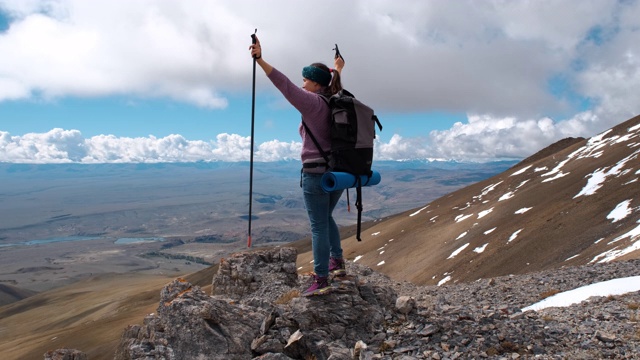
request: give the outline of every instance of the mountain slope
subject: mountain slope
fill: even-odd
[[[0,306],[2,306],[28,297],[36,294],[37,292],[26,289],[19,288],[14,286],[0,283]]]
[[[640,171],[640,117],[635,117],[590,139],[570,139],[551,146],[503,173],[442,197],[419,209],[409,211],[377,224],[368,230],[359,244],[353,237],[343,241],[345,256],[398,279],[421,284],[438,284],[551,269],[567,265],[640,257],[640,189],[638,182]],[[298,262],[305,272],[311,269],[311,253],[301,255]]]

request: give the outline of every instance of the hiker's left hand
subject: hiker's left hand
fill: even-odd
[[[260,59],[262,54],[260,42],[256,35],[256,43],[251,45],[249,48],[252,57],[253,57],[256,59]]]

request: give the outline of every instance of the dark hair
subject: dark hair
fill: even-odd
[[[337,93],[343,89],[341,82],[340,73],[337,71],[332,71],[329,67],[322,63],[314,63],[309,65],[320,69],[332,74],[332,78],[330,83],[327,87],[327,91],[325,95],[331,96]]]

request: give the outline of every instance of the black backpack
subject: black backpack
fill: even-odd
[[[344,172],[355,175],[357,180],[355,185],[357,194],[356,205],[358,211],[357,230],[356,238],[360,242],[362,205],[361,192],[361,175],[371,177],[372,173],[371,169],[373,157],[373,147],[375,136],[375,125],[382,131],[382,126],[372,109],[358,100],[348,91],[344,89],[328,98],[322,96],[329,106],[331,113],[331,149],[329,153],[323,150],[303,119],[302,124],[328,165],[329,171]],[[349,203],[349,194],[347,188],[347,200]]]

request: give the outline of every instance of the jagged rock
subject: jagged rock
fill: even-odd
[[[170,359],[251,359],[251,343],[258,334],[264,314],[241,304],[231,304],[226,301],[206,295],[202,290],[181,279],[177,279],[163,288],[157,315],[148,316],[143,326],[131,326],[125,331],[115,359],[144,359],[148,357]]]
[[[285,344],[282,352],[293,359],[302,359],[312,354],[317,359],[352,359],[351,350],[359,340],[367,341],[382,330],[387,310],[395,301],[396,294],[392,289],[374,286],[366,283],[359,283],[357,274],[332,282],[333,292],[327,295],[309,298],[295,297],[285,304],[277,304],[270,315],[276,318],[269,321],[271,326],[262,329],[267,331],[260,341]],[[260,348],[256,347],[254,351],[260,354]]]
[[[87,360],[87,356],[84,352],[74,349],[69,349],[63,348],[65,349],[60,349],[47,351],[44,355],[44,360]]]
[[[213,295],[208,296],[200,288],[178,278],[163,288],[157,313],[146,317],[143,325],[130,325],[124,333],[115,360],[156,358],[173,359],[253,359],[305,359],[313,355],[317,360],[326,359],[336,360],[353,358],[351,351],[358,341],[375,342],[376,335],[384,333],[385,319],[391,318],[397,295],[392,288],[360,281],[357,272],[332,283],[333,291],[329,295],[307,298],[299,297],[301,286],[295,268],[297,254],[295,248],[278,248],[235,254],[222,262],[213,280]],[[372,274],[371,270],[363,266],[361,273]]]
[[[234,254],[227,258],[220,261],[219,269],[212,282],[212,295],[218,295],[241,301],[248,304],[259,306],[264,305],[268,308],[280,295],[298,286],[298,278],[296,265],[297,253],[295,248],[284,247],[270,250],[261,250]]]

